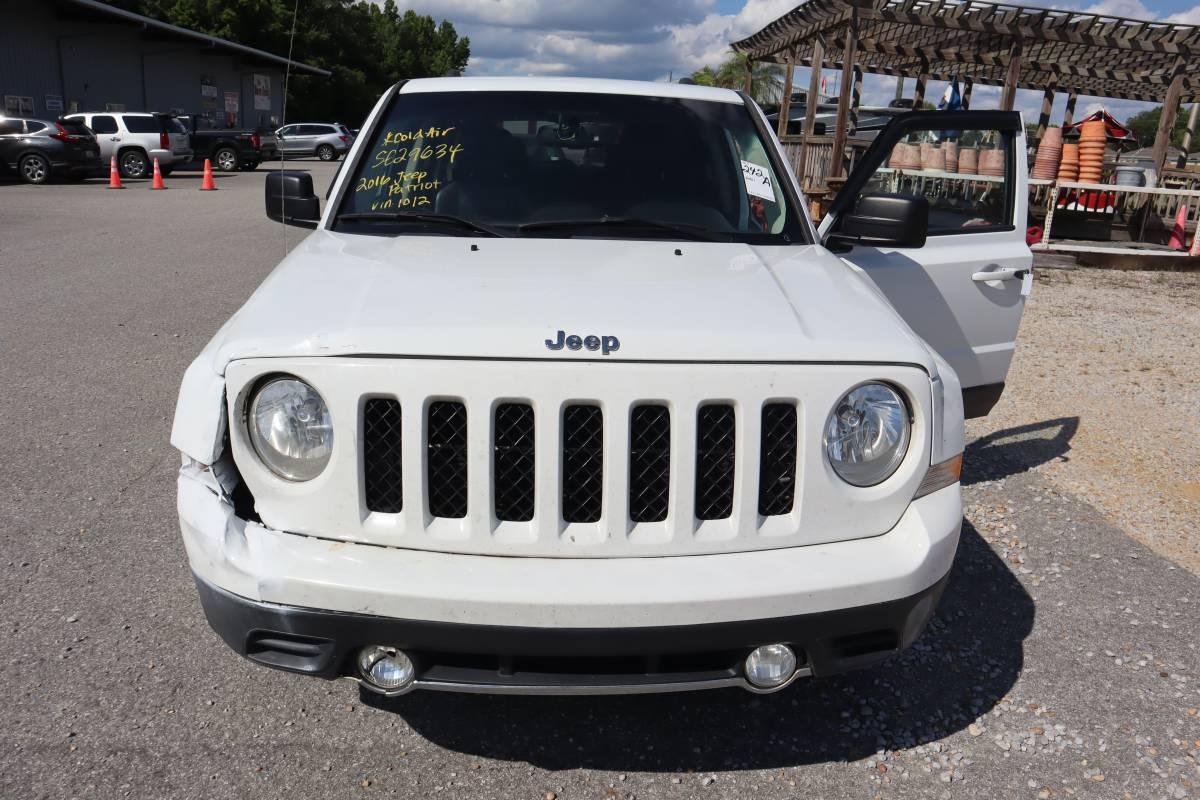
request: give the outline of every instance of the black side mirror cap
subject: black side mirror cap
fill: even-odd
[[[844,215],[838,222],[837,229],[826,238],[826,244],[843,251],[856,244],[881,247],[904,248],[920,248],[925,245],[928,231],[929,207],[928,199],[921,196],[879,193],[862,195],[853,211]]]
[[[311,174],[305,171],[289,170],[280,170],[267,173],[265,184],[265,208],[267,217],[275,221],[307,228],[316,228],[321,216],[320,200],[315,194]]]

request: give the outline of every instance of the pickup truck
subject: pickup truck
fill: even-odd
[[[189,132],[191,144],[197,160],[210,159],[215,169],[227,172],[256,169],[262,161],[277,157],[277,140],[273,133],[267,130],[252,130],[224,129],[211,127],[203,117],[185,116],[177,117]]]
[[[964,418],[986,414],[1001,395],[1031,279],[1024,125],[1015,111],[919,112],[894,118],[864,153],[818,226],[787,158],[756,102],[742,92],[702,86],[582,79],[449,77],[403,81],[381,97],[322,205],[308,171],[272,171],[264,180],[267,217],[311,230],[198,355],[183,377],[170,441],[181,453],[177,509],[185,548],[208,622],[232,649],[260,665],[328,679],[345,678],[386,697],[416,690],[548,694],[629,693],[734,687],[769,694],[800,680],[879,664],[921,635],[949,578],[960,536]],[[900,144],[977,151],[976,170],[916,169],[891,155]]]

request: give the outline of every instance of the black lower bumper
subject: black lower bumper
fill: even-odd
[[[285,606],[248,600],[196,579],[202,606],[212,628],[239,654],[269,667],[331,679],[355,675],[355,653],[364,646],[376,644],[398,647],[411,657],[417,666],[417,687],[472,691],[547,691],[604,686],[614,691],[665,690],[741,684],[741,665],[750,651],[763,644],[788,643],[796,651],[803,675],[828,675],[875,664],[914,642],[932,615],[949,576],[919,593],[899,600],[832,611],[768,619],[663,627],[593,628],[533,628],[430,622]]]

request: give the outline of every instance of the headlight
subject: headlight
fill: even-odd
[[[873,486],[887,479],[896,469],[904,458],[910,439],[909,411],[903,399],[892,387],[882,383],[870,382],[855,387],[841,398],[830,413],[825,429],[824,442],[827,457],[835,472],[846,482],[859,487]]]
[[[260,459],[277,475],[292,482],[313,479],[323,471],[332,454],[333,434],[331,417],[324,401],[316,390],[303,381],[293,377],[284,376],[271,379],[261,386],[251,400],[248,412],[248,428],[250,441]]]

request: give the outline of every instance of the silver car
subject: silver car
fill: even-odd
[[[190,162],[194,157],[188,134],[182,124],[167,114],[144,112],[83,112],[70,115],[66,119],[83,123],[94,132],[98,141],[102,160],[106,163],[115,155],[121,175],[128,178],[145,178],[151,174],[153,160],[157,158],[163,173],[168,174],[173,168]]]
[[[354,136],[347,127],[338,123],[297,123],[286,125],[276,131],[280,153],[284,156],[316,156],[323,161],[335,161],[348,151],[354,140]]]

